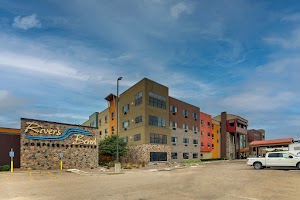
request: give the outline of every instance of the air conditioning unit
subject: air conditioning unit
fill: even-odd
[[[176,127],[173,127],[173,130],[176,130]]]
[[[176,112],[173,112],[173,115],[176,115]]]
[[[128,114],[126,113],[128,112],[124,112],[124,115]]]
[[[124,131],[128,129],[126,128],[124,128]]]
[[[195,147],[199,146],[195,144],[194,147]]]
[[[197,118],[194,118],[194,121],[197,121]]]
[[[186,132],[188,132],[187,128],[185,131]]]
[[[184,117],[187,118],[186,114]]]
[[[197,134],[199,132],[196,131],[193,133]]]
[[[188,146],[188,144],[185,144],[185,146]]]

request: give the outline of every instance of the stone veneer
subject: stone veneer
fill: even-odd
[[[146,163],[150,162],[150,152],[167,152],[167,161],[170,161],[171,159],[171,147],[167,145],[163,145],[159,144],[155,145],[156,144],[140,144],[142,145],[130,146],[128,148],[128,153],[126,158],[124,158],[124,161],[127,162],[131,162],[135,163],[146,162]]]
[[[37,135],[32,131],[29,133],[25,133],[26,126],[26,122],[34,122],[38,124],[47,129],[59,129],[62,134],[66,128],[76,128],[88,131],[94,136],[84,136],[83,139],[88,140],[94,140],[97,133],[97,129],[89,127],[85,127],[76,125],[63,124],[54,122],[26,119],[21,118],[21,137],[20,141],[21,145],[21,169],[37,169],[41,170],[46,169],[60,169],[60,161],[59,154],[63,153],[63,169],[76,168],[94,168],[98,166],[98,142],[96,139],[96,145],[74,144],[72,143],[75,141],[76,135],[72,135],[64,140],[59,141],[35,140],[31,140],[25,139],[26,135],[45,136],[45,134],[41,135]]]

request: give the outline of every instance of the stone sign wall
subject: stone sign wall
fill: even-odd
[[[98,166],[98,152],[97,129],[91,127],[87,127],[76,125],[64,124],[60,123],[36,120],[21,118],[21,136],[20,140],[21,148],[21,169],[60,169],[60,157],[62,154],[63,167],[64,169],[75,168],[94,168]]]

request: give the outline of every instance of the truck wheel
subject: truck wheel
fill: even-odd
[[[300,170],[300,161],[297,165],[297,169]]]
[[[262,168],[262,164],[259,162],[256,162],[256,164],[255,162],[253,166],[255,167],[253,168],[257,170]]]

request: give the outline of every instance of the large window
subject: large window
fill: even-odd
[[[159,144],[167,144],[167,135],[160,134],[156,134],[152,133],[150,135],[150,143]]]
[[[173,143],[177,143],[178,139],[177,137],[171,137],[171,142]]]
[[[149,105],[155,106],[161,108],[166,109],[166,98],[163,96],[156,94],[152,92],[149,92]]]
[[[199,158],[198,157],[198,153],[193,153],[193,159]]]
[[[187,117],[189,113],[188,110],[183,110],[183,115]]]
[[[198,139],[193,139],[193,144],[198,144],[198,142],[199,144]]]
[[[123,122],[122,126],[123,124],[123,128],[125,128],[129,126],[129,121],[124,121],[126,122]]]
[[[142,116],[139,116],[135,118],[135,123],[139,123],[142,122]]]
[[[154,116],[149,115],[149,125],[152,125],[161,127],[165,127],[166,125],[166,120],[162,118]]]
[[[184,129],[188,130],[188,124],[183,124],[183,129]]]
[[[167,161],[167,152],[150,152],[150,162],[161,161]]]
[[[135,97],[135,106],[140,105],[142,102],[142,92],[139,92]]]
[[[134,137],[134,141],[142,140],[141,139],[141,134],[135,134]]]
[[[173,159],[177,159],[177,153],[176,152],[172,152],[171,155],[172,160]]]
[[[170,127],[176,128],[177,127],[177,123],[173,121],[170,121]]]
[[[189,153],[183,153],[183,159],[189,159]]]
[[[198,132],[198,127],[197,126],[193,126],[193,131]]]
[[[122,111],[124,114],[127,113],[128,109],[129,111],[129,104],[125,105],[122,109]]]
[[[193,113],[193,118],[197,119],[198,118],[198,114],[197,113]]]
[[[188,144],[189,143],[189,139],[187,138],[183,138],[183,142],[184,144]]]
[[[177,111],[177,107],[171,105],[170,107],[170,111],[176,113]]]

